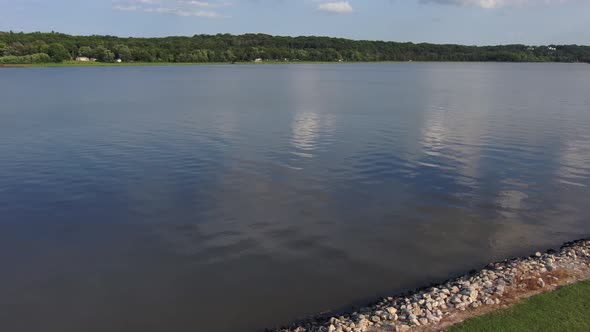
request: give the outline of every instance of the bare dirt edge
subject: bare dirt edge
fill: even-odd
[[[555,291],[563,286],[572,284],[590,279],[590,269],[582,273],[580,272],[574,274],[553,284],[549,284],[543,288],[531,289],[507,296],[500,297],[501,303],[498,305],[486,306],[454,313],[441,320],[437,326],[428,326],[420,328],[415,328],[416,331],[443,331],[454,325],[459,324],[468,319],[480,316],[499,310],[509,308],[520,301],[539,294]],[[388,331],[392,331],[390,330],[383,329],[381,330],[374,330],[375,332]],[[543,279],[548,276],[547,274]]]

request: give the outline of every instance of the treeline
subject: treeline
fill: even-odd
[[[246,62],[257,59],[281,61],[287,60],[292,61],[488,61],[511,62],[590,62],[590,46],[566,45],[531,46],[523,45],[479,46],[445,45],[422,43],[406,43],[375,41],[362,41],[325,37],[287,37],[256,34],[232,35],[228,34],[206,35],[197,35],[189,37],[141,38],[122,38],[111,36],[76,36],[59,33],[28,33],[0,32],[0,64],[13,63],[29,63],[60,62],[74,59],[78,56],[92,58],[102,62],[112,62],[118,59],[127,62]]]

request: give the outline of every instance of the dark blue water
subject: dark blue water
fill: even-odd
[[[256,331],[316,313],[450,277],[491,261],[553,246],[590,234],[590,65],[558,64],[393,64],[55,68],[0,69],[0,331],[142,331]]]

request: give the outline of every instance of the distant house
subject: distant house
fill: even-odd
[[[117,59],[115,60],[117,63],[121,63],[123,61],[121,59]]]
[[[551,51],[555,51],[558,50],[554,47],[549,47],[547,48]]]
[[[257,58],[253,61],[256,63],[260,63],[264,60],[261,58]]]
[[[79,56],[80,57],[76,57],[75,61],[76,59],[76,61],[87,62],[91,61],[91,59],[87,57],[83,57]]]

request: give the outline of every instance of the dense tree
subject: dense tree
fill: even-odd
[[[121,59],[123,61],[128,61],[132,60],[132,57],[131,52],[128,46],[126,45],[120,44],[116,44],[113,49],[115,56],[117,59]]]
[[[49,55],[44,53],[39,53],[37,54],[28,55],[22,56],[12,56],[14,55],[0,57],[0,64],[26,64],[43,63],[47,63],[52,61]]]
[[[51,45],[50,43],[48,50],[48,54],[54,62],[63,62],[63,61],[71,59],[71,56],[61,43],[53,43]]]
[[[288,59],[292,61],[467,61],[539,62],[544,61],[569,62],[590,62],[590,46],[565,45],[531,46],[521,45],[475,46],[423,44],[376,41],[358,41],[339,38],[319,37],[287,37],[258,34],[232,35],[228,34],[206,35],[195,35],[190,37],[142,38],[120,38],[112,36],[74,36],[58,33],[26,33],[0,32],[0,56],[13,56],[20,57],[42,53],[48,53],[53,61],[63,61],[77,55],[95,57],[98,61],[111,62],[117,58],[127,61],[150,62],[237,62],[252,61],[258,58],[281,61]],[[11,61],[26,58],[10,58]]]
[[[98,61],[103,62],[113,62],[115,58],[115,54],[110,50],[106,48],[103,46],[98,46],[95,50],[95,56]]]
[[[78,52],[79,56],[91,58],[95,56],[95,54],[92,48],[88,46],[83,46],[81,47],[80,47]]]
[[[16,42],[11,44],[6,48],[7,54],[7,55],[11,55],[20,56],[26,55],[26,47],[20,42]]]
[[[43,53],[48,54],[49,50],[49,45],[44,41],[40,40],[36,40],[30,44],[28,53],[34,53],[32,54],[38,53],[36,54]]]

